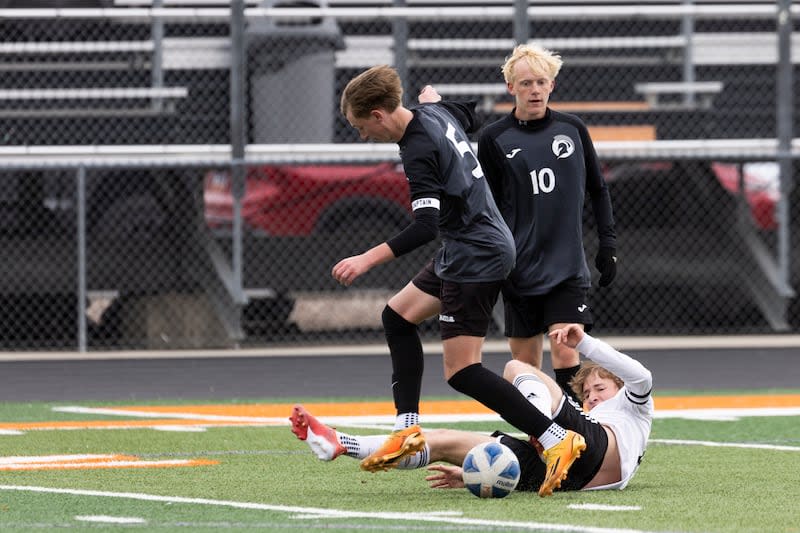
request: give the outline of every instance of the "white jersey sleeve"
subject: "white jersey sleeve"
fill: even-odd
[[[636,360],[618,351],[603,341],[584,333],[584,337],[577,347],[579,352],[624,380],[624,386],[614,397],[600,403],[590,411],[590,415],[600,423],[610,428],[615,434],[620,455],[621,471],[621,482],[593,488],[597,489],[621,489],[626,486],[635,473],[644,454],[651,430],[654,413],[654,403],[651,396],[652,384],[652,373]]]

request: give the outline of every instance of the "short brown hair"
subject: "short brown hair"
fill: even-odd
[[[340,103],[340,112],[346,116],[349,110],[355,118],[365,118],[373,109],[383,109],[391,112],[401,105],[403,92],[401,80],[396,70],[388,65],[379,65],[371,68],[363,72],[351,80],[344,89]]]
[[[569,382],[569,386],[578,398],[582,405],[585,401],[583,387],[587,379],[591,376],[595,374],[602,378],[612,379],[620,389],[624,386],[623,380],[607,369],[592,361],[583,361],[578,371]]]

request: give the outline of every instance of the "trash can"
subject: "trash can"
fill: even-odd
[[[250,143],[284,143],[293,142],[316,143],[330,143],[333,139],[335,116],[338,111],[336,99],[335,50],[344,48],[344,41],[337,23],[332,17],[314,17],[307,20],[265,18],[249,21],[245,34],[248,57],[249,97],[251,122]],[[278,2],[267,0],[261,7],[320,7],[320,4],[307,2]]]

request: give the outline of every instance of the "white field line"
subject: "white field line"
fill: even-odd
[[[218,415],[177,412],[163,412],[139,411],[105,408],[96,408],[77,406],[53,407],[54,411],[61,412],[129,417],[162,419],[166,418],[212,422],[242,422],[250,424],[283,425],[287,423],[287,417],[255,417]],[[702,409],[656,410],[654,418],[676,418],[700,420],[735,421],[742,417],[800,416],[800,407],[769,407],[767,408],[722,408]],[[390,425],[394,423],[394,415],[387,414],[379,416],[344,416],[326,417],[325,422],[331,425],[346,425],[350,427],[365,427]],[[421,421],[426,424],[436,423],[500,421],[499,415],[488,413],[487,414],[421,415]]]
[[[728,408],[708,409],[656,410],[655,418],[681,418],[701,420],[734,421],[742,417],[793,416],[800,416],[800,408],[788,407],[786,408]],[[337,416],[325,418],[325,422],[332,426],[365,429],[391,430],[394,422],[394,416]],[[800,447],[762,444],[732,443],[705,441],[650,439],[651,443],[746,448],[792,451],[800,451]],[[426,424],[465,422],[503,421],[497,414],[483,414],[431,415],[422,417]],[[150,417],[155,413],[101,408],[93,408],[74,406],[53,408],[60,411],[87,414],[100,414],[126,416],[138,416],[140,414]],[[283,418],[241,417],[227,417],[215,415],[208,415],[213,420],[222,423],[226,417],[238,422],[252,421],[254,426],[265,422],[271,425],[284,425],[288,422]],[[178,419],[204,420],[204,416],[193,413],[161,413],[162,416]]]
[[[116,457],[115,455],[101,454],[71,454],[67,455],[31,456],[14,456],[0,457],[0,466],[12,464],[20,464],[43,463],[66,462],[105,461],[110,460]]]
[[[285,418],[267,417],[255,417],[202,414],[181,412],[174,413],[168,412],[141,411],[105,408],[92,408],[77,406],[52,407],[52,411],[61,412],[87,414],[93,414],[117,416],[143,418],[154,418],[163,419],[167,418],[221,422],[241,422],[256,423],[260,422],[272,424],[279,420],[283,422]]]
[[[571,504],[566,507],[577,510],[593,510],[608,511],[637,511],[641,510],[641,506],[625,506],[601,504],[584,503],[580,504]]]
[[[168,425],[154,425],[149,428],[157,431],[172,432],[205,432],[207,428],[200,426],[190,426]]]
[[[146,523],[146,520],[142,518],[132,517],[115,517],[103,515],[93,515],[91,516],[76,516],[73,518],[77,521],[103,523],[126,524],[142,524]]]
[[[450,515],[446,512],[414,513],[368,512],[293,506],[287,506],[246,502],[154,495],[139,493],[70,489],[34,486],[0,485],[0,490],[96,497],[118,498],[142,501],[163,502],[175,504],[201,505],[289,513],[292,518],[301,518],[309,516],[332,518],[356,518],[385,520],[389,521],[441,523],[459,525],[482,526],[497,528],[505,527],[535,531],[564,531],[584,533],[648,533],[644,530],[607,528],[566,524],[554,524],[533,522],[499,521],[463,518]]]
[[[774,445],[768,444],[746,443],[735,443],[706,441],[684,440],[672,439],[650,439],[648,443],[654,443],[672,445],[686,445],[695,446],[718,447],[740,448],[749,449],[760,449],[778,451],[793,451],[800,452],[800,446]]]

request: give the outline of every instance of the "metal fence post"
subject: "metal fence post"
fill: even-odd
[[[241,293],[243,286],[243,259],[242,199],[245,193],[245,171],[244,167],[246,136],[245,107],[246,97],[245,82],[246,70],[244,32],[244,0],[233,0],[231,4],[231,20],[230,24],[231,40],[231,59],[230,82],[231,98],[230,109],[231,147],[231,170],[233,205],[232,266],[234,287]]]
[[[87,300],[86,233],[86,167],[82,165],[77,168],[76,177],[77,246],[77,311],[78,327],[77,336],[78,352],[87,352],[87,320],[85,307]]]
[[[514,0],[514,8],[513,22],[514,40],[517,45],[527,43],[530,34],[528,17],[527,13],[528,7],[528,0]]]
[[[685,44],[683,58],[683,81],[686,83],[695,83],[694,48],[693,38],[694,32],[694,13],[687,12],[682,19],[682,34],[685,40]],[[695,93],[689,90],[684,93],[684,103],[689,109],[695,104]],[[684,5],[688,8],[693,7],[693,0],[685,0]]]
[[[777,209],[778,225],[778,265],[780,276],[788,294],[793,294],[791,283],[790,204],[789,200],[793,185],[791,147],[793,132],[793,67],[791,53],[792,24],[791,9],[791,0],[781,0],[778,10],[777,19],[778,42],[777,87],[776,127],[778,144],[778,158],[780,182],[780,192]]]
[[[164,86],[163,75],[163,54],[164,24],[163,19],[159,17],[154,17],[151,24],[151,38],[153,42],[153,52],[151,58],[151,86],[154,88],[160,88]],[[160,97],[154,97],[152,101],[152,106],[155,111],[162,111],[164,102]],[[153,0],[153,8],[159,8],[163,7],[163,0]]]
[[[409,95],[409,98],[414,98],[407,104],[416,104],[416,96],[421,87],[417,87],[415,91],[409,85],[410,82],[408,74],[408,23],[406,18],[402,17],[398,17],[392,22],[392,26],[394,49],[395,67],[403,84],[404,94]],[[393,0],[393,6],[398,7],[406,7],[406,0]]]

